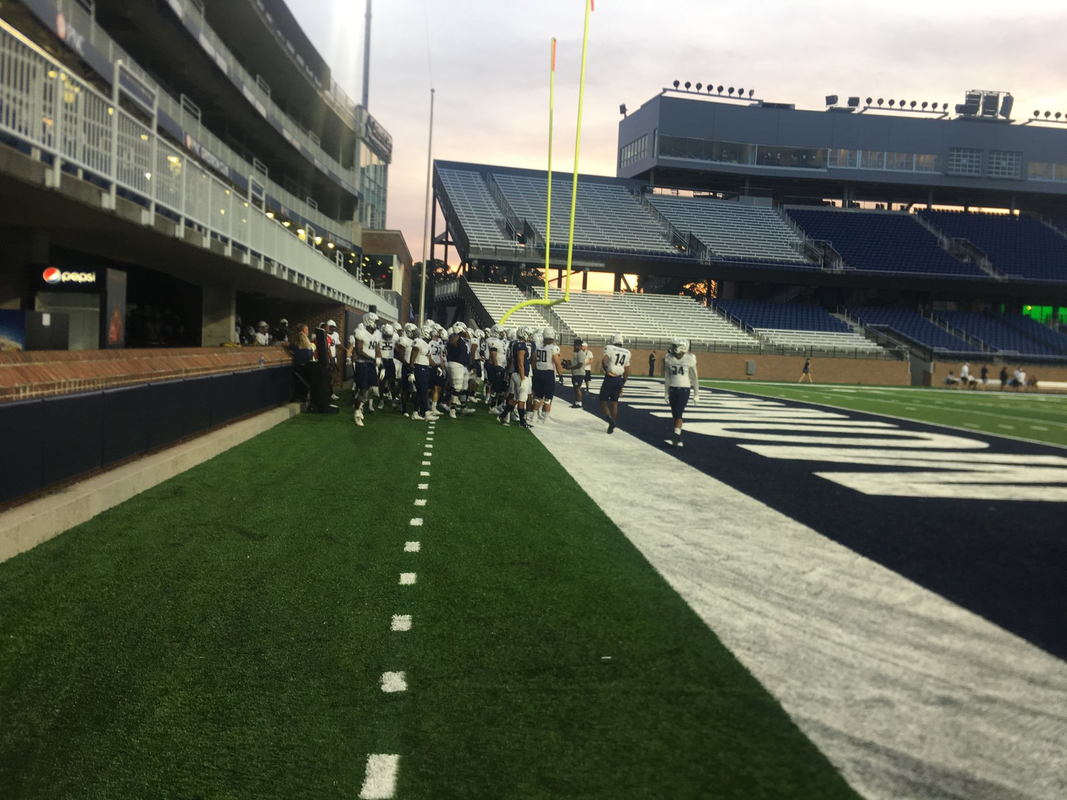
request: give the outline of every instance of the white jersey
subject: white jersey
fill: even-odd
[[[394,358],[401,360],[405,364],[409,363],[413,340],[404,334],[397,338],[394,353]]]
[[[542,371],[555,371],[554,356],[558,355],[561,353],[559,346],[553,343],[539,345],[535,351],[535,369]]]
[[[444,362],[445,343],[439,338],[430,341],[429,346],[430,359],[434,366],[442,366]]]
[[[359,363],[365,363],[374,362],[376,358],[376,350],[377,340],[375,334],[367,330],[365,326],[361,323],[356,328],[355,332],[349,339],[349,344],[354,346],[358,340],[365,355],[359,355],[357,350],[353,350],[354,360]]]
[[[487,342],[487,349],[496,351],[494,366],[503,368],[507,365],[508,353],[508,344],[498,337],[492,337]]]
[[[270,344],[270,336],[266,333],[258,332],[255,334],[256,344],[261,346],[265,346]]]
[[[969,364],[964,364],[961,369],[960,378],[963,380],[968,380],[970,376]]]
[[[698,386],[697,379],[696,358],[693,353],[686,353],[680,359],[669,353],[665,357],[664,378],[668,388],[693,388]]]
[[[387,339],[383,335],[379,343],[380,353],[383,360],[394,359],[394,349],[397,339],[395,336]]]
[[[414,366],[430,366],[429,355],[431,348],[431,343],[420,337],[412,341],[411,349],[415,355]]]
[[[631,360],[631,354],[629,350],[623,347],[612,345],[607,345],[604,349],[604,358],[607,359],[607,370],[610,375],[622,376],[629,365]]]
[[[572,358],[572,366],[571,371],[574,376],[583,375],[587,368],[590,362],[594,357],[592,352],[587,349],[579,349],[574,354]]]
[[[341,342],[341,335],[336,331],[327,334],[327,337],[331,358],[336,360],[336,351]]]

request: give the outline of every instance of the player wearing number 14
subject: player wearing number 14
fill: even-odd
[[[664,379],[665,401],[670,403],[674,428],[673,437],[665,440],[668,445],[674,447],[683,447],[681,437],[684,411],[691,396],[695,401],[699,401],[699,385],[695,355],[689,352],[689,341],[683,338],[674,340],[669,351],[664,360]]]
[[[605,376],[601,386],[599,397],[602,409],[609,422],[608,433],[613,433],[617,425],[618,407],[618,402],[623,390],[624,385],[629,376],[631,355],[630,351],[624,347],[624,337],[620,334],[616,334],[605,348],[601,363]]]

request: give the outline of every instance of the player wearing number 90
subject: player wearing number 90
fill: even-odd
[[[618,401],[622,393],[624,383],[629,376],[631,355],[629,350],[624,347],[624,337],[620,334],[616,334],[605,348],[602,360],[602,365],[605,375],[600,391],[599,397],[602,409],[609,422],[608,433],[613,433],[617,425]]]
[[[674,428],[673,437],[665,440],[668,445],[674,447],[683,447],[681,437],[684,411],[691,395],[695,401],[699,401],[699,386],[695,355],[689,352],[689,341],[682,338],[673,341],[670,349],[664,360],[664,379],[665,401],[670,403]]]
[[[555,343],[556,333],[552,327],[545,327],[542,331],[542,343],[535,348],[532,389],[535,397],[533,407],[534,415],[530,421],[537,419],[542,422],[548,422],[554,395],[556,377],[562,375],[562,365],[559,346]]]

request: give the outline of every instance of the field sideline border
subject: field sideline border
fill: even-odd
[[[739,390],[723,389],[738,394],[747,394],[771,400],[787,400],[791,402],[822,406],[836,410],[867,414],[905,422],[925,424],[974,435],[976,429],[955,426],[918,419],[887,414],[878,412],[845,407],[808,400],[789,398],[784,398],[752,391],[743,392]],[[1067,450],[1067,446],[1041,440],[1030,439],[982,430],[976,431],[982,434],[1025,443],[1053,447],[1063,450]],[[714,390],[716,383],[722,383],[713,379],[701,379],[701,385]],[[781,385],[787,387],[791,384],[762,384],[766,385]]]

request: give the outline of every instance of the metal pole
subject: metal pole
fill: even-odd
[[[369,82],[370,60],[371,30],[372,8],[372,0],[367,0],[365,16],[365,28],[364,57],[362,83],[362,105],[365,111],[367,110],[369,101]]]
[[[431,195],[432,173],[432,154],[434,99],[435,90],[431,87],[428,155],[424,231],[423,254],[420,299],[420,309],[419,322],[420,328],[425,322],[426,276],[430,235]]]

